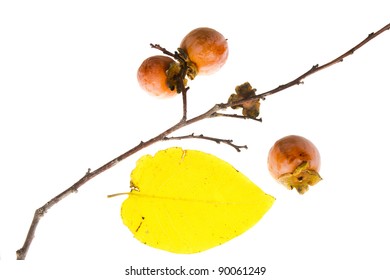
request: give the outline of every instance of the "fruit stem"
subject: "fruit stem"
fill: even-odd
[[[120,192],[122,193],[118,193],[107,195],[107,198],[111,198],[123,195],[128,195],[131,193],[129,192]]]

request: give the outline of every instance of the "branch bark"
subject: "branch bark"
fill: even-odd
[[[37,209],[36,210],[24,243],[22,247],[16,251],[17,260],[24,260],[28,253],[31,244],[34,238],[37,227],[41,219],[48,210],[55,205],[71,194],[77,192],[78,189],[93,178],[116,165],[118,163],[129,157],[139,151],[157,142],[168,139],[167,136],[184,127],[205,119],[217,116],[224,116],[216,112],[235,106],[240,105],[249,100],[262,99],[296,85],[300,85],[307,77],[342,61],[347,57],[351,55],[357,50],[381,34],[390,29],[390,23],[389,23],[376,32],[371,33],[361,42],[343,54],[332,60],[320,66],[317,64],[307,71],[293,80],[287,83],[270,90],[246,99],[235,102],[221,103],[215,105],[205,112],[191,119],[187,119],[187,106],[186,95],[188,88],[182,88],[183,92],[183,115],[180,121],[156,136],[145,142],[141,142],[137,145],[129,150],[111,160],[95,170],[88,170],[84,176],[67,189],[62,192]],[[167,54],[175,57],[176,55],[171,53],[157,45],[151,45]],[[222,142],[222,139],[213,138],[208,139],[204,136],[198,137],[192,136],[192,138],[200,138],[214,141],[216,139]],[[227,144],[232,145],[231,140],[223,140]],[[232,146],[237,149],[246,147],[244,146]]]
[[[295,79],[285,84],[279,86],[273,89],[254,96],[238,102],[222,104],[223,107],[229,107],[239,105],[249,100],[263,99],[263,100],[267,97],[276,93],[284,90],[293,86],[302,84],[304,79],[318,72],[343,61],[347,57],[353,54],[359,49],[372,40],[381,34],[390,29],[390,23],[389,23],[377,31],[369,34],[366,38],[349,50],[336,58],[322,65],[317,64],[313,66],[306,72],[299,76]]]
[[[220,144],[222,143],[232,147],[238,152],[241,152],[241,149],[248,149],[247,145],[237,145],[233,143],[233,140],[228,139],[224,139],[207,136],[203,135],[204,134],[196,135],[193,133],[191,134],[182,136],[178,136],[166,137],[163,139],[164,141],[169,140],[175,140],[194,139],[200,139],[205,140],[212,141],[218,144]]]

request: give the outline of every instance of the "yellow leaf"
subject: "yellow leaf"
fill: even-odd
[[[129,197],[122,204],[121,214],[124,223],[139,241],[153,247],[176,253],[193,253],[200,252],[221,244],[239,235],[247,230],[260,220],[273,204],[274,198],[264,192],[245,176],[228,163],[212,155],[197,150],[183,150],[179,148],[170,148],[158,152],[154,157],[147,155],[140,158],[131,174],[131,184],[135,189],[129,193]]]

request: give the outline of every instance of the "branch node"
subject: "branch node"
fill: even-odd
[[[140,191],[138,187],[133,184],[133,182],[130,182],[130,192],[135,191],[139,192]]]
[[[20,248],[22,249],[18,249],[16,252],[16,259],[19,260],[24,260],[25,252],[24,248]]]
[[[43,206],[39,208],[36,210],[36,216],[40,218],[44,216],[46,212],[46,206]]]

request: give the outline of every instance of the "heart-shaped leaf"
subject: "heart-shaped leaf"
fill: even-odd
[[[241,234],[257,223],[273,204],[274,198],[264,192],[245,176],[228,163],[210,154],[194,150],[183,150],[179,148],[170,148],[158,152],[154,157],[147,155],[140,158],[131,174],[131,183],[132,189],[127,199],[123,202],[121,211],[123,222],[139,241],[153,247],[176,253],[193,253],[200,252],[221,244]]]

